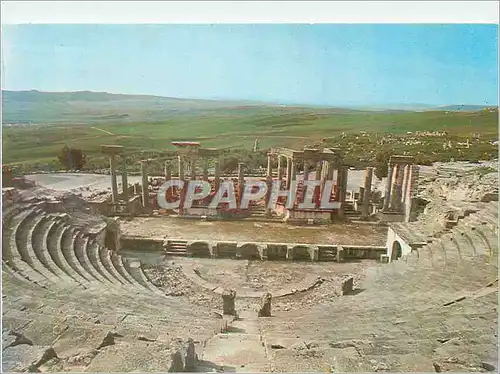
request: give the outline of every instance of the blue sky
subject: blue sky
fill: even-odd
[[[85,90],[135,94],[150,94],[174,97],[220,99],[244,99],[289,104],[294,103],[339,106],[344,105],[423,104],[440,105],[461,104],[498,105],[498,25],[308,25],[304,24],[258,25],[222,25],[11,25],[2,27],[2,84],[4,89],[18,90],[69,91]]]

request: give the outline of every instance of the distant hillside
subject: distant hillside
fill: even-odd
[[[434,110],[455,111],[477,111],[489,108],[493,109],[497,109],[498,107],[499,106],[494,106],[474,105],[451,105],[447,106],[441,106],[433,109],[436,109]]]
[[[3,124],[81,124],[114,123],[139,123],[162,122],[181,116],[186,117],[215,116],[221,118],[230,118],[246,116],[292,115],[296,114],[314,116],[371,112],[384,112],[389,113],[435,111],[467,111],[484,109],[482,106],[461,105],[441,107],[437,108],[426,104],[399,104],[380,106],[359,107],[351,106],[344,108],[272,104],[247,101],[225,101],[175,98],[147,95],[136,95],[114,94],[103,92],[82,91],[76,92],[41,92],[36,90],[26,91],[13,91],[3,90],[2,95]]]
[[[184,115],[198,116],[203,115],[226,115],[232,112],[271,110],[286,111],[287,113],[308,111],[312,108],[294,106],[276,105],[244,101],[223,101],[173,98],[147,95],[129,95],[87,91],[69,92],[11,91],[2,90],[3,122],[8,124],[51,123],[79,124],[107,122],[152,122],[163,121],[175,116]],[[312,110],[316,113],[333,113],[352,112],[347,109],[322,108]]]

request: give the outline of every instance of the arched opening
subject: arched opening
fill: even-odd
[[[400,244],[397,240],[393,242],[391,254],[391,261],[396,260],[402,257],[402,249]]]

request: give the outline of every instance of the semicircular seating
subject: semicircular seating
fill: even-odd
[[[19,204],[4,211],[3,226],[2,270],[4,342],[9,333],[24,337],[33,343],[4,345],[3,358],[3,371],[78,371],[85,368],[91,371],[130,371],[136,370],[167,371],[172,367],[179,367],[177,361],[172,358],[186,347],[186,337],[192,337],[197,347],[222,328],[223,321],[212,317],[210,306],[192,304],[188,298],[167,296],[150,281],[139,262],[129,260],[106,248],[96,234],[90,233],[80,220],[72,218],[74,213],[55,212],[43,202]],[[94,352],[86,364],[79,363],[78,352]],[[48,346],[56,352],[57,358],[46,360]],[[106,350],[101,347],[111,343],[114,349]],[[116,344],[107,341],[116,339]]]
[[[345,296],[312,306],[305,314],[302,310],[273,312],[273,318],[261,319],[260,326],[270,358],[272,371],[329,370],[338,371],[377,371],[378,367],[393,371],[486,371],[496,366],[498,355],[497,344],[498,268],[498,207],[495,202],[460,220],[454,228],[404,258],[385,264],[381,264],[369,270],[358,294]],[[315,348],[306,348],[312,341]],[[303,356],[310,350],[310,357]]]

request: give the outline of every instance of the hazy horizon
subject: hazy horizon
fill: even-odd
[[[240,103],[259,104],[273,106],[297,106],[325,108],[375,108],[386,109],[401,107],[429,108],[429,109],[442,107],[457,106],[497,107],[499,105],[484,105],[464,103],[451,103],[439,105],[434,105],[426,103],[387,103],[383,104],[377,103],[371,103],[364,105],[345,103],[342,105],[327,105],[289,102],[284,102],[235,99],[211,99],[196,97],[176,97],[164,96],[146,93],[126,93],[103,91],[80,90],[76,91],[44,91],[36,89],[18,90],[14,90],[2,89],[2,91],[15,92],[34,92],[52,94],[70,94],[81,93],[119,95],[145,97],[156,97],[165,99],[182,100],[197,100],[229,102]]]
[[[416,105],[432,107],[454,105],[498,106],[498,25],[338,25],[283,24],[279,25],[17,25],[3,26],[2,89],[16,91],[69,92],[86,91],[118,94],[149,95],[174,98],[256,102],[280,105],[302,105],[328,107],[374,107]]]

